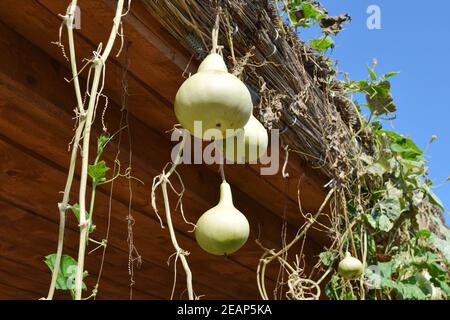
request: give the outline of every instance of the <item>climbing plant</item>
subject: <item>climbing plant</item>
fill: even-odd
[[[92,235],[96,229],[93,221],[97,186],[108,183],[120,176],[130,177],[130,169],[120,174],[120,166],[114,176],[108,179],[106,174],[110,169],[102,158],[103,153],[107,145],[115,135],[109,136],[107,128],[104,122],[104,117],[108,104],[108,99],[103,93],[106,62],[111,52],[118,36],[122,41],[117,56],[119,55],[123,44],[122,24],[121,19],[127,12],[124,0],[118,0],[109,38],[105,46],[101,42],[93,53],[92,57],[85,59],[85,65],[79,70],[77,64],[76,48],[74,40],[74,29],[77,6],[77,0],[72,0],[69,5],[65,14],[60,16],[63,20],[59,32],[59,39],[55,44],[60,47],[63,55],[70,64],[73,77],[68,82],[73,83],[76,97],[75,120],[75,134],[71,143],[71,153],[67,178],[62,200],[58,205],[60,217],[57,252],[46,257],[45,262],[52,272],[52,278],[48,294],[46,299],[53,299],[55,289],[62,290],[69,290],[73,298],[77,300],[83,299],[82,291],[88,289],[83,280],[88,274],[84,267],[86,249],[89,243],[94,243],[97,247],[91,251],[107,246],[107,238],[99,241],[93,239]],[[77,259],[63,254],[64,242],[64,233],[66,225],[66,215],[69,209],[72,212],[78,223],[80,229],[78,253]],[[97,109],[101,98],[106,99],[105,107],[101,118],[104,132],[97,139],[96,157],[93,163],[89,164],[92,126],[96,117]],[[81,158],[81,174],[78,201],[70,202],[69,198],[72,188],[78,156]],[[84,69],[88,70],[85,96],[82,95],[79,75]],[[67,31],[68,55],[62,42],[62,33],[64,29]],[[97,294],[100,276],[90,295],[84,299],[95,298]],[[91,184],[90,197],[87,188],[89,179]],[[132,1],[128,0],[128,9]]]
[[[392,72],[377,77],[376,60],[368,70],[368,79],[354,81],[345,76],[339,83],[344,87],[349,101],[357,115],[359,125],[354,127],[352,139],[358,151],[356,156],[347,160],[351,168],[350,175],[335,186],[338,202],[334,203],[333,222],[327,229],[333,244],[321,254],[315,269],[318,274],[289,283],[288,298],[305,298],[305,291],[309,290],[308,281],[315,283],[314,290],[320,292],[319,285],[325,285],[325,294],[332,299],[447,299],[450,295],[450,232],[443,219],[444,206],[432,190],[433,183],[428,177],[428,170],[424,152],[410,138],[383,128],[386,119],[393,119],[392,115],[397,109],[391,91],[391,78],[398,73]],[[332,45],[334,41],[330,36],[340,31],[343,23],[349,20],[347,15],[328,17],[325,9],[316,1],[292,1],[283,1],[288,22],[295,28],[306,28],[318,23],[323,32],[323,36],[308,43],[322,56]],[[358,258],[355,265],[346,264],[345,254]],[[357,95],[365,97],[364,104],[353,99]],[[336,73],[329,76],[329,82],[337,81]],[[334,66],[334,62],[327,56],[328,66]],[[334,32],[329,29],[330,20],[337,22],[332,24]],[[366,118],[362,110],[367,110],[369,114]],[[429,142],[436,140],[434,135]],[[310,220],[315,223],[316,216]],[[268,296],[262,291],[263,298]],[[349,271],[356,272],[349,276]]]

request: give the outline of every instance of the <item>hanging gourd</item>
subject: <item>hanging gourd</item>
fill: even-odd
[[[226,137],[226,130],[242,128],[248,121],[252,112],[253,106],[250,93],[245,84],[237,77],[229,73],[223,58],[219,53],[219,49],[217,44],[218,38],[218,24],[212,31],[213,47],[210,54],[203,60],[198,69],[198,72],[190,77],[182,84],[177,93],[175,99],[175,113],[180,124],[192,134],[197,137],[206,140],[211,140],[212,136],[216,136],[217,130],[221,133],[223,138]],[[194,131],[194,125],[195,121],[201,121],[202,127]],[[210,129],[217,129],[215,131],[206,131]]]
[[[352,280],[357,279],[362,275],[363,271],[363,265],[359,259],[352,257],[350,253],[346,251],[344,259],[341,260],[338,266],[338,272],[344,279],[348,280]]]
[[[223,152],[226,159],[235,163],[244,163],[256,162],[262,155],[266,153],[268,145],[268,133],[262,124],[252,115],[244,127],[241,132],[239,132],[234,136],[230,137],[223,141]],[[218,142],[222,144],[222,141]]]
[[[224,181],[220,187],[220,199],[218,204],[204,213],[197,222],[195,231],[195,235],[197,242],[202,249],[209,253],[216,255],[222,255],[234,253],[242,247],[248,239],[249,233],[249,224],[245,216],[238,210],[234,207],[230,185]]]

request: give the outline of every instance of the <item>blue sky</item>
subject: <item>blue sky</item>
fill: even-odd
[[[385,127],[411,137],[423,150],[433,134],[439,138],[431,145],[427,152],[430,176],[435,185],[434,191],[442,200],[448,212],[450,205],[450,182],[444,183],[450,175],[450,61],[449,57],[450,45],[449,39],[450,29],[450,1],[438,0],[419,1],[415,0],[348,0],[344,1],[328,0],[320,0],[331,16],[347,12],[354,20],[335,38],[336,46],[330,54],[333,59],[338,61],[339,70],[348,72],[351,79],[367,79],[367,67],[375,57],[378,61],[377,74],[400,70],[400,74],[392,79],[392,92],[398,108],[397,116],[392,125],[388,123]],[[377,5],[381,10],[381,30],[368,30],[366,23],[369,16],[366,11],[370,5]],[[318,35],[318,31],[313,29],[307,31],[299,30],[300,38],[307,39]],[[446,214],[446,222],[450,225],[450,215]]]

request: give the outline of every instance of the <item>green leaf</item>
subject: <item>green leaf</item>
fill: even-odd
[[[375,72],[373,68],[367,67],[371,80],[376,81],[377,79],[376,73]]]
[[[395,270],[395,264],[393,260],[392,260],[388,262],[379,262],[377,265],[382,277],[390,279]]]
[[[440,280],[436,280],[437,287],[438,285],[444,292],[447,296],[450,296],[450,287],[448,282],[446,281]]]
[[[373,212],[372,216],[377,223],[379,229],[386,232],[390,231],[394,225],[394,223],[400,216],[402,211],[400,202],[399,198],[385,198],[381,200],[377,203],[377,207]]]
[[[390,279],[386,278],[381,278],[381,286],[382,288],[393,289],[398,289],[398,286],[396,282]]]
[[[399,204],[399,199],[403,197],[403,191],[395,187],[394,186],[389,180],[385,185],[386,185],[386,198],[390,198],[386,200],[393,201],[391,200],[398,202]]]
[[[378,88],[376,89],[372,87],[374,94],[367,94],[366,99],[368,106],[370,110],[378,115],[383,115],[383,114],[395,112],[397,110],[395,104],[394,104],[392,95],[388,92],[387,94],[382,91],[382,89]]]
[[[97,142],[97,156],[100,157],[103,152],[105,147],[109,141],[110,139],[110,137],[106,135],[102,134],[98,137]]]
[[[406,138],[394,132],[386,130],[379,130],[378,133],[387,135],[391,140],[390,149],[394,152],[401,153],[402,157],[408,160],[417,160],[417,158],[423,155],[422,151],[410,138]]]
[[[392,289],[396,289],[397,285],[391,278],[392,273],[395,271],[394,267],[394,263],[392,260],[388,262],[378,262],[377,265],[367,267],[365,271],[365,275],[372,289],[379,289],[383,288]]]
[[[366,217],[369,223],[372,227],[381,231],[388,232],[391,230],[394,225],[394,223],[400,216],[402,212],[401,208],[400,199],[397,197],[387,197],[380,200],[372,210],[371,214]]]
[[[412,199],[413,203],[414,206],[419,207],[423,201],[424,197],[424,193],[421,191],[415,191]]]
[[[422,152],[417,152],[417,150],[413,148],[410,148],[407,144],[401,145],[397,143],[393,143],[392,145],[391,143],[391,149],[393,152],[402,153],[415,154],[420,155],[421,153]]]
[[[78,203],[75,204],[70,206],[70,208],[72,212],[76,218],[78,223],[80,222],[80,208]]]
[[[106,175],[106,172],[111,169],[107,167],[105,161],[101,160],[103,161],[99,161],[97,164],[93,165],[89,165],[88,172],[89,176],[93,179],[94,182],[98,182],[104,180]]]
[[[423,160],[413,161],[415,160],[410,160],[402,158],[403,159],[400,159],[401,164],[408,169],[408,171],[417,175],[421,175],[425,173],[426,171],[425,161]]]
[[[387,173],[392,173],[393,170],[396,166],[396,162],[389,150],[387,151],[383,151],[383,153],[382,157],[376,162],[381,165]]]
[[[397,282],[397,288],[398,292],[401,297],[401,299],[410,300],[415,299],[422,300],[426,298],[426,293],[424,293],[418,285],[410,283]]]
[[[378,94],[385,97],[389,95],[390,94],[391,86],[390,82],[385,80],[383,81],[381,81],[372,86],[372,87],[376,92]]]
[[[292,23],[294,25],[298,24],[297,23],[297,18],[294,12],[293,11],[289,11],[288,14],[288,16],[291,24]]]
[[[422,292],[426,295],[431,295],[432,293],[433,288],[432,284],[422,273],[418,272],[417,272],[414,277],[415,277],[415,280],[409,280],[413,283],[410,284],[416,284]]]
[[[450,241],[441,239],[434,234],[431,234],[430,237],[431,242],[434,247],[442,253],[447,261],[448,262],[450,262]]]
[[[304,27],[308,28],[315,24],[321,20],[326,16],[320,9],[320,8],[309,1],[291,1],[288,7],[288,17],[291,24],[296,27]]]
[[[441,280],[445,279],[448,274],[447,270],[443,267],[434,259],[434,261],[430,259],[428,259],[428,261],[421,266],[427,267],[426,268],[431,276],[435,279],[441,279]]]
[[[75,290],[75,281],[77,265],[77,261],[68,255],[62,255],[61,260],[60,267],[56,283],[56,289],[61,290]],[[46,256],[44,261],[52,272],[53,272],[56,259],[56,254],[51,254]],[[83,281],[82,286],[83,290],[88,289]],[[83,278],[84,278],[88,275],[85,271]]]
[[[383,75],[384,80],[385,79],[388,79],[399,74],[401,72],[390,72]]]
[[[355,81],[354,84],[358,87],[358,91],[363,92],[367,91],[370,86],[368,82],[365,80],[361,80],[359,81]]]
[[[372,228],[377,229],[378,229],[378,224],[377,220],[375,220],[374,216],[371,214],[364,214],[363,216]]]
[[[380,134],[384,134],[389,137],[394,141],[400,141],[405,138],[401,135],[395,132],[387,130],[378,130],[379,135]]]
[[[309,42],[313,49],[317,50],[320,53],[324,53],[326,49],[327,49],[333,46],[334,45],[334,41],[333,40],[330,36],[325,36],[325,35],[316,39],[310,40],[309,41]]]
[[[374,163],[366,168],[367,173],[369,173],[369,174],[382,177],[386,171],[385,167],[379,163]]]
[[[444,204],[441,201],[437,196],[431,189],[428,185],[424,184],[422,184],[422,188],[428,197],[430,202],[433,204],[437,205],[439,207],[443,210],[445,210]]]
[[[428,239],[431,235],[431,231],[427,229],[423,229],[416,232],[416,238],[421,238]]]
[[[70,206],[71,210],[76,218],[78,223],[80,222],[80,207],[78,203],[75,204]],[[92,223],[92,219],[89,228],[89,233],[91,233],[95,230],[96,226]],[[86,219],[91,219],[90,213],[87,210],[86,213]]]
[[[337,289],[339,285],[339,276],[336,274],[334,274],[331,279],[327,284],[325,287],[325,292],[328,298],[333,299],[337,300],[340,298]]]
[[[304,14],[305,19],[314,18],[317,14],[317,12],[313,5],[309,3],[305,2],[303,2],[301,6]]]
[[[328,267],[332,264],[334,260],[334,256],[333,252],[329,251],[325,251],[325,252],[320,253],[319,257],[323,265]]]
[[[394,225],[393,223],[386,215],[382,214],[379,218],[378,223],[378,227],[381,231],[388,232],[391,230]]]
[[[356,300],[356,298],[352,292],[350,291],[345,291],[347,292],[343,292],[343,294],[341,298],[343,300]]]

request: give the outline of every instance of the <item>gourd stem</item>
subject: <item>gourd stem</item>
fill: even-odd
[[[69,7],[66,24],[67,28],[68,41],[69,47],[69,53],[71,66],[74,85],[77,103],[78,108],[79,112],[84,112],[83,104],[81,92],[78,75],[78,71],[76,59],[76,52],[74,42],[74,37],[73,32],[75,15],[77,7],[77,0],[73,0]]]
[[[58,204],[60,216],[58,238],[58,242],[56,256],[53,268],[51,283],[47,297],[47,300],[52,300],[56,286],[56,282],[58,277],[62,255],[64,241],[65,221],[65,217],[69,201],[69,195],[71,190],[76,163],[80,139],[83,131],[85,122],[83,117],[79,122],[76,131],[72,147],[71,156],[69,164],[69,168],[64,191],[62,203]],[[72,0],[65,17],[65,21],[68,38],[70,61],[74,85],[77,103],[78,112],[83,113],[84,111],[79,82],[73,33],[75,14],[77,7],[77,0]]]
[[[365,229],[363,225],[362,226],[361,225],[363,237],[362,235],[363,242],[362,251],[362,258],[363,270],[367,269],[366,268],[367,252],[367,234]],[[361,295],[361,300],[365,300],[365,289],[364,278],[362,275],[360,279]]]
[[[169,177],[172,175],[176,168],[180,163],[183,150],[187,137],[189,133],[185,131],[183,136],[183,140],[180,142],[178,151],[177,156],[168,172],[161,175],[161,186],[162,190],[165,209],[166,219],[172,243],[176,251],[177,257],[179,257],[182,263],[186,276],[186,280],[188,295],[189,300],[194,300],[194,296],[192,282],[192,273],[188,264],[185,251],[179,246],[176,236],[171,217],[171,213],[169,199],[167,189],[167,182],[169,181]],[[171,297],[171,299],[173,295],[173,291]]]
[[[187,138],[189,134],[187,131],[184,131],[183,136],[183,138],[179,145],[179,149],[175,160],[174,161],[171,167],[167,173],[166,172],[165,176],[168,180],[171,175],[172,175],[176,168],[180,163],[183,152],[184,146],[186,142]]]
[[[220,165],[220,170],[222,181],[222,182],[226,182],[226,178],[224,168],[224,159],[223,161]]]
[[[91,127],[96,104],[98,103],[98,96],[101,92],[98,91],[101,76],[104,69],[105,63],[111,51],[120,27],[122,14],[124,5],[124,0],[118,0],[115,15],[113,20],[113,24],[108,41],[103,54],[93,60],[94,68],[94,76],[91,88],[90,97],[86,117],[86,123],[84,128],[83,137],[82,162],[81,178],[80,182],[79,197],[80,213],[79,211],[80,235],[76,274],[75,281],[75,300],[81,300],[84,269],[84,262],[88,228],[88,223],[86,220],[86,206],[85,202],[86,198],[86,193],[88,170],[89,150]]]
[[[97,99],[97,93],[103,65],[100,63],[95,66],[94,78],[86,118],[86,123],[83,136],[82,162],[81,176],[79,194],[79,203],[80,209],[79,213],[80,235],[75,284],[75,300],[81,300],[83,276],[84,268],[84,261],[87,235],[88,225],[86,218],[86,193],[88,170],[89,147],[91,127],[95,106]]]
[[[81,134],[83,131],[84,125],[84,121],[81,121],[78,126],[76,130],[74,141],[72,147],[71,157],[70,162],[68,174],[64,191],[62,203],[58,205],[60,214],[59,229],[58,239],[58,243],[55,262],[53,267],[52,278],[49,290],[47,297],[47,300],[52,300],[54,293],[59,272],[62,255],[64,239],[65,223],[65,217],[68,206],[70,192],[73,180],[77,156]]]
[[[181,261],[186,274],[186,282],[189,300],[194,300],[194,297],[192,283],[192,273],[189,266],[183,250],[180,247],[177,241],[172,221],[169,200],[167,190],[167,179],[164,175],[161,185],[163,196],[165,208],[166,218],[172,243],[175,249],[177,254]]]
[[[218,37],[219,31],[220,13],[220,9],[218,13],[217,13],[215,22],[214,26],[212,30],[212,48],[211,53],[218,53]]]

